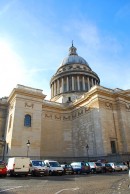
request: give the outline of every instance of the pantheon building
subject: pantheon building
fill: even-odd
[[[35,158],[57,158],[61,159],[70,158],[83,159],[104,158],[129,157],[130,151],[130,90],[123,90],[118,88],[112,89],[100,86],[100,78],[91,68],[86,60],[78,55],[77,50],[72,43],[69,51],[68,56],[64,58],[60,66],[50,80],[51,98],[50,100],[45,100],[46,96],[41,89],[33,88],[27,86],[19,85],[16,86],[8,97],[4,97],[0,99],[0,151],[1,157],[24,156],[29,156]]]

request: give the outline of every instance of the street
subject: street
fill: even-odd
[[[115,172],[113,173],[92,174],[74,175],[54,176],[32,177],[31,176],[25,177],[24,176],[18,177],[14,177],[0,178],[0,193],[7,194],[60,194],[97,194],[95,193],[102,194],[126,194],[130,193],[130,187],[129,189],[130,181],[128,177],[128,172]]]

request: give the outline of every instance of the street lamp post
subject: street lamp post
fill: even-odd
[[[30,144],[30,143],[29,139],[27,143],[26,142],[27,148],[27,156],[28,158]]]
[[[89,163],[89,155],[88,150],[89,152],[89,145],[87,143],[86,147],[87,151],[87,155],[88,161]]]

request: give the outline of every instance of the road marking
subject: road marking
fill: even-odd
[[[0,193],[11,190],[23,187],[24,186],[16,186],[18,187],[8,188],[10,189],[1,190]]]
[[[62,192],[63,191],[69,190],[74,191],[80,189],[78,188],[69,188],[67,189],[63,189],[55,193],[56,194],[58,194]]]

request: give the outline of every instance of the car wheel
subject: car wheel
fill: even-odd
[[[35,171],[32,171],[32,176],[36,176]]]
[[[53,175],[52,171],[49,171],[49,175],[52,176]]]
[[[14,174],[11,170],[9,173],[11,178],[12,176],[13,178]]]

